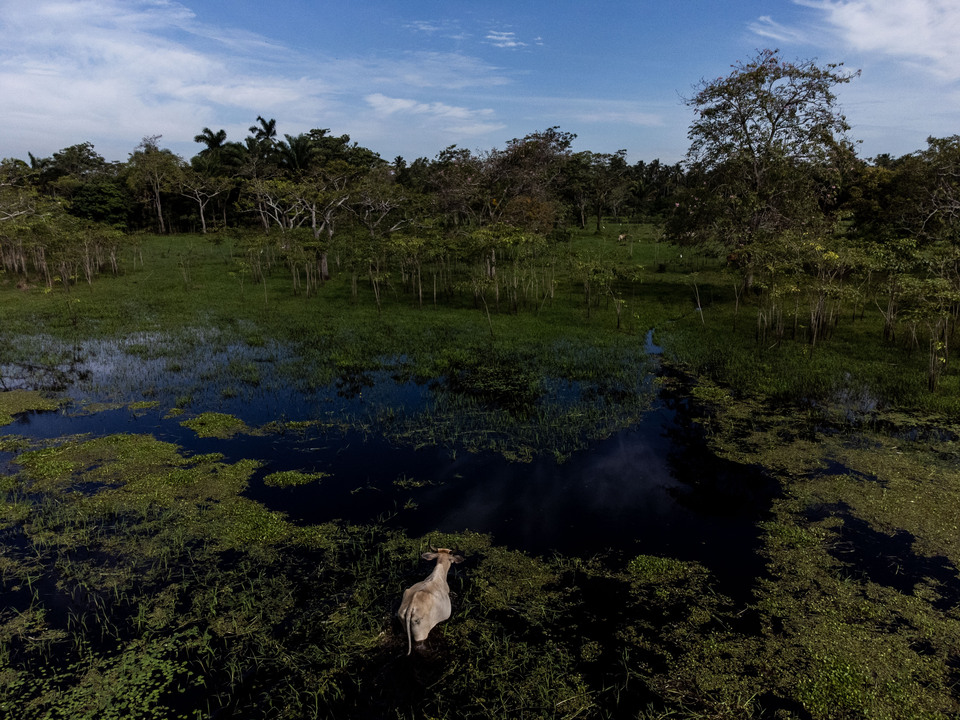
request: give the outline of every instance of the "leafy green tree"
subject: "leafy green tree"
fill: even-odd
[[[250,134],[244,140],[242,155],[241,173],[249,177],[257,178],[268,177],[275,174],[277,159],[276,134],[276,119],[265,120],[262,116],[257,116],[257,124],[250,126],[249,130]]]
[[[348,134],[336,136],[331,134],[328,128],[311,129],[307,134],[313,144],[315,165],[320,168],[324,168],[332,163],[341,162],[359,171],[364,171],[387,165],[378,154],[371,150],[351,142]]]
[[[180,194],[196,203],[200,217],[202,234],[207,234],[207,208],[211,201],[230,192],[234,185],[233,179],[220,175],[211,176],[198,171],[192,167],[185,167],[178,176],[178,185]]]
[[[571,146],[577,135],[552,128],[510,140],[504,149],[489,152],[482,162],[485,194],[480,216],[483,223],[505,223],[548,235],[563,218],[560,192],[564,179],[564,171],[571,153]]]
[[[41,207],[42,203],[34,183],[38,171],[20,159],[5,158],[0,163],[0,268],[13,275],[25,277],[28,272],[28,264],[37,257],[32,251],[32,245],[29,230],[31,222],[37,215]]]
[[[68,176],[78,180],[82,180],[103,172],[107,168],[107,163],[103,157],[95,151],[92,143],[85,142],[80,144],[68,147],[54,153],[52,157],[51,169],[58,176]]]
[[[256,178],[245,182],[242,206],[253,210],[259,215],[265,231],[268,232],[273,225],[283,232],[300,227],[309,219],[302,203],[298,186],[294,181],[278,178]]]
[[[227,141],[227,134],[225,130],[221,129],[215,132],[205,126],[201,133],[194,137],[194,141],[205,146],[200,152],[191,159],[190,163],[194,170],[206,176],[231,176],[239,173],[243,165],[247,150],[245,146],[240,143]]]
[[[956,243],[960,240],[960,134],[945,138],[927,138],[928,148],[919,155],[927,165],[929,177],[926,187],[928,195],[927,201],[922,204],[923,212],[922,232],[929,238]]]
[[[675,206],[675,201],[679,188],[683,185],[685,174],[681,163],[670,165],[663,164],[657,158],[649,162],[639,161],[630,168],[630,193],[633,211],[639,216],[662,218],[667,216]]]
[[[853,79],[858,73],[844,72],[838,63],[820,67],[812,61],[785,62],[775,50],[763,50],[749,62],[736,64],[728,76],[701,82],[686,103],[694,109],[695,119],[688,132],[691,143],[687,158],[690,174],[687,189],[670,221],[670,233],[675,239],[689,243],[712,243],[735,253],[750,279],[753,269],[751,257],[755,244],[763,244],[788,231],[810,230],[833,224],[829,214],[834,210],[845,167],[852,161],[853,148],[846,136],[849,126],[837,108],[834,88]]]
[[[120,230],[128,229],[133,209],[136,203],[128,186],[116,172],[97,174],[77,187],[70,199],[68,209],[69,213],[77,217],[98,222]]]
[[[591,206],[591,197],[589,177],[590,167],[589,152],[582,152],[571,155],[565,171],[565,179],[564,196],[575,218],[577,225],[582,229],[586,228]]]
[[[342,160],[335,160],[325,164],[323,168],[307,182],[300,183],[297,190],[301,204],[308,216],[313,235],[313,245],[315,249],[320,281],[324,282],[330,278],[328,254],[333,245],[336,228],[349,211],[349,203],[351,196],[351,186],[361,175],[357,169]]]
[[[481,214],[488,201],[489,192],[486,188],[483,159],[475,155],[468,150],[454,145],[446,148],[438,154],[434,162],[429,164],[424,185],[435,197],[437,208],[443,217],[448,228],[454,229],[464,225],[480,224]]]
[[[249,131],[257,142],[274,143],[277,135],[276,120],[272,118],[268,120],[258,114],[257,119],[257,123],[249,127]]]
[[[622,328],[622,312],[626,305],[620,287],[623,283],[636,281],[640,276],[642,267],[638,265],[626,266],[593,253],[577,253],[573,259],[572,270],[574,276],[583,284],[585,306],[588,319],[591,313],[591,307],[598,304],[603,297],[612,302],[616,314],[617,330]]]
[[[955,284],[946,278],[934,276],[920,277],[909,276],[903,279],[900,300],[900,317],[907,323],[913,345],[921,345],[924,330],[928,359],[927,388],[932,392],[938,388],[942,376],[947,368],[950,357],[950,348],[957,317],[957,307],[960,302],[960,295]]]
[[[574,205],[577,209],[581,228],[586,228],[586,213],[591,211],[596,220],[596,233],[600,233],[602,229],[602,219],[604,211],[613,208],[615,201],[622,204],[628,181],[628,166],[625,159],[626,150],[620,150],[615,153],[595,153],[588,151],[577,153],[571,157],[566,170],[567,182]]]
[[[51,158],[38,158],[29,153],[32,168],[36,173],[35,181],[41,193],[48,197],[59,200],[70,200],[83,185],[105,175],[115,175],[115,168],[96,152],[92,143],[84,142],[55,152]]]
[[[922,246],[936,239],[939,222],[928,222],[935,214],[933,202],[937,183],[934,158],[930,153],[917,152],[897,158],[881,156],[859,166],[854,175],[847,204],[853,216],[853,230],[867,243],[899,240],[906,237],[914,238]]]
[[[355,260],[361,260],[366,265],[378,310],[381,309],[382,292],[385,284],[390,281],[389,261],[392,248],[389,242],[391,236],[410,222],[406,212],[408,199],[403,187],[398,184],[389,168],[369,170],[356,184],[351,195],[350,208],[363,232],[356,237],[352,254]],[[359,268],[354,264],[354,287]]]
[[[144,137],[127,162],[128,170],[127,178],[131,188],[140,195],[143,202],[151,208],[156,216],[159,232],[164,235],[168,230],[164,215],[163,199],[165,195],[175,187],[180,175],[183,163],[180,158],[168,149],[161,149],[158,144],[161,135]]]
[[[34,170],[23,161],[11,158],[5,158],[0,163],[0,223],[10,223],[20,218],[31,215],[36,210],[37,202],[37,193],[33,181],[35,174]]]

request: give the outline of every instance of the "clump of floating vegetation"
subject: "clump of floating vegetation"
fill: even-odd
[[[7,425],[13,422],[14,415],[34,411],[50,411],[57,410],[61,405],[61,401],[45,396],[37,391],[17,389],[0,393],[0,426]]]
[[[258,431],[247,426],[245,422],[229,414],[216,412],[205,412],[195,417],[181,422],[180,424],[196,432],[199,437],[213,437],[223,439],[227,439],[237,434],[254,434]]]
[[[303,485],[318,481],[330,476],[330,473],[322,472],[305,473],[298,471],[292,470],[290,471],[282,471],[271,473],[265,476],[263,480],[264,484],[271,487],[290,487]]]

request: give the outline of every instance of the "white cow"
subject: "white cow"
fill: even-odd
[[[423,553],[422,558],[426,560],[437,560],[435,568],[429,577],[405,590],[398,616],[405,628],[408,639],[408,656],[412,651],[412,644],[415,640],[418,645],[424,641],[434,626],[450,617],[451,613],[451,605],[446,577],[452,563],[459,563],[463,561],[462,557],[445,548],[438,548],[433,552]]]

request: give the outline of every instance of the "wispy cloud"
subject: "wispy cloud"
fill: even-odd
[[[464,33],[459,23],[454,21],[435,21],[415,20],[405,24],[403,27],[416,33],[456,40],[461,40],[466,39],[468,35]]]
[[[398,115],[409,116],[418,116],[420,120],[446,132],[473,136],[486,134],[506,127],[495,119],[495,112],[491,109],[473,109],[445,104],[440,102],[421,102],[407,98],[389,97],[378,92],[364,98],[373,112],[383,117]]]
[[[463,89],[470,87],[492,87],[510,84],[510,79],[499,68],[472,57],[456,53],[418,51],[382,59],[368,58],[356,61],[364,67],[357,67],[357,74],[367,77],[369,82],[386,85],[402,84],[419,88]],[[357,76],[350,72],[347,76],[352,79]]]
[[[486,42],[494,47],[503,48],[517,48],[526,47],[527,43],[521,41],[516,37],[516,33],[503,31],[489,31],[485,37]]]
[[[430,34],[441,32],[442,28],[440,24],[430,21],[415,20],[405,24],[405,28],[418,32]]]
[[[66,145],[89,140],[109,159],[123,159],[144,134],[163,134],[165,144],[186,155],[195,151],[191,138],[205,125],[226,128],[231,139],[240,139],[256,114],[278,117],[287,131],[300,132],[321,123],[354,133],[365,129],[372,138],[390,137],[387,131],[361,117],[370,110],[366,97],[401,93],[434,95],[508,85],[512,79],[499,68],[479,59],[456,53],[415,51],[394,55],[372,53],[334,58],[298,51],[250,31],[202,24],[184,5],[166,0],[0,0],[0,122],[7,128],[0,154],[50,153]],[[436,102],[430,96],[415,107],[437,126],[475,134],[501,127],[487,112]]]
[[[573,128],[576,133],[586,125],[603,125],[641,127],[649,128],[662,127],[675,120],[677,110],[683,110],[679,103],[668,108],[661,104],[588,96],[568,97],[539,95],[541,96],[525,96],[519,101],[526,105],[533,105],[546,116],[565,127]]]
[[[659,127],[664,125],[665,121],[662,115],[638,110],[625,110],[613,109],[607,110],[600,109],[592,111],[576,111],[571,114],[572,119],[578,122],[587,123],[626,125],[641,127]]]
[[[749,25],[749,29],[754,33],[762,37],[773,40],[779,43],[792,43],[801,44],[809,42],[810,38],[807,32],[799,28],[787,26],[775,21],[771,16],[761,16]]]

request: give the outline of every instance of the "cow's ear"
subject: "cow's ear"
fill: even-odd
[[[422,559],[427,560],[435,560],[438,556],[438,554],[433,552],[428,552],[421,555]]]
[[[452,555],[452,561],[455,563],[460,563],[464,561],[463,557],[459,555]]]

